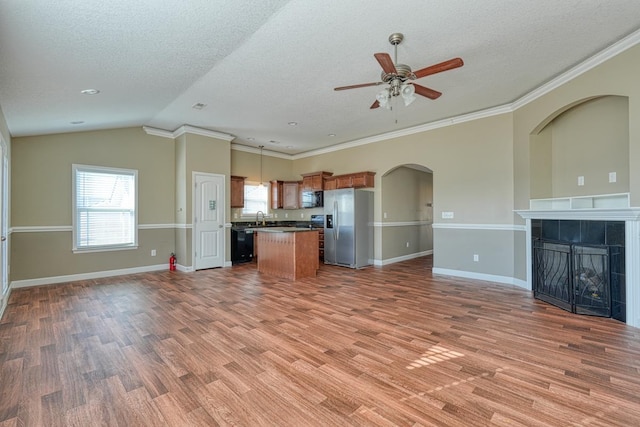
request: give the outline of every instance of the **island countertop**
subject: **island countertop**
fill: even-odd
[[[317,229],[306,228],[298,227],[258,227],[252,229],[256,232],[280,233],[299,232],[318,231]]]

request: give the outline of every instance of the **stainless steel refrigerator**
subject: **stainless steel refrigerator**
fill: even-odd
[[[352,268],[360,268],[371,264],[373,257],[373,192],[359,189],[340,189],[324,191],[324,210],[325,216],[324,239],[324,263],[345,266]]]

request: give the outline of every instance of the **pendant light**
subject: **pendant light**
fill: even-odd
[[[264,186],[263,181],[263,151],[264,145],[260,145],[259,147],[260,149],[260,182],[259,186],[262,187]]]

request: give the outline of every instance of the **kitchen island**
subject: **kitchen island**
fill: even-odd
[[[265,227],[263,228],[256,228],[259,251],[257,266],[259,272],[293,280],[305,277],[314,277],[319,266],[318,245],[319,232],[315,229],[291,227]]]

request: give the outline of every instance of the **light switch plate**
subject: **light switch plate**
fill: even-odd
[[[453,219],[454,217],[454,212],[444,212],[443,210],[442,214],[442,218],[445,219]]]

